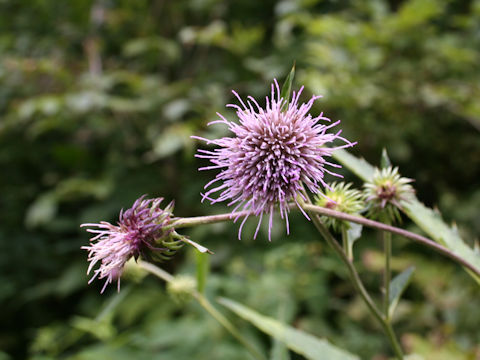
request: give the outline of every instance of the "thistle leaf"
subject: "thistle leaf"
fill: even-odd
[[[196,254],[196,269],[197,287],[197,291],[200,293],[204,293],[207,279],[209,271],[209,256],[205,253],[199,252],[195,252]]]
[[[388,310],[389,318],[393,316],[395,309],[402,295],[409,283],[413,274],[415,267],[411,266],[395,277],[391,282],[389,288],[389,305]]]
[[[402,202],[402,209],[405,214],[435,241],[443,245],[456,254],[480,270],[480,254],[466,244],[456,231],[446,224],[438,213],[427,207],[420,202],[413,196],[411,200]],[[365,181],[371,181],[375,168],[365,160],[355,157],[343,149],[339,149],[333,153],[333,157],[354,173],[360,178]],[[480,286],[480,277],[468,270],[467,271]]]
[[[262,315],[247,307],[228,298],[218,298],[218,302],[229,309],[242,318],[250,322],[259,329],[269,335],[284,342],[289,349],[303,356],[307,359],[312,360],[359,360],[359,357],[333,345],[325,339],[318,338],[310,334],[294,328],[272,318]]]

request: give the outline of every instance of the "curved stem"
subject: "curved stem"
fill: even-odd
[[[324,208],[310,204],[305,204],[304,209],[323,215],[334,217],[343,220],[349,221],[395,234],[399,235],[431,248],[465,267],[480,277],[480,270],[466,260],[452,252],[452,251],[430,239],[418,234],[396,227],[372,220]]]
[[[364,226],[374,228],[392,233],[397,234],[426,246],[436,251],[462,265],[475,274],[480,276],[480,270],[464,259],[443,246],[430,239],[403,229],[375,221],[325,208],[305,203],[303,206],[304,209],[310,212],[360,224]],[[208,224],[232,220],[238,217],[243,217],[252,213],[247,211],[208,216],[190,217],[177,219],[164,229],[176,228],[175,229],[190,227],[204,224]],[[292,205],[291,208],[296,208],[296,205]]]
[[[350,277],[355,288],[363,300],[374,317],[375,317],[382,327],[389,340],[397,358],[401,360],[403,359],[403,353],[395,334],[391,325],[382,314],[366,290],[356,269],[352,262],[341,246],[322,223],[319,216],[312,211],[307,209],[307,204],[300,199],[300,205],[307,211],[315,226],[322,236],[337,254],[347,267]],[[308,202],[309,200],[308,195],[304,194]]]
[[[216,320],[235,338],[248,350],[255,359],[260,360],[266,360],[265,356],[263,355],[252,345],[248,341],[228,319],[222,314],[210,303],[206,297],[196,291],[191,294],[205,310]],[[140,267],[163,280],[169,283],[174,281],[174,276],[160,268],[148,262],[142,260],[138,260],[137,263]]]

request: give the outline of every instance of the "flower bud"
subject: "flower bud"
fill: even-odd
[[[135,201],[131,208],[120,212],[119,219],[116,225],[103,221],[99,223],[89,223],[80,225],[88,227],[87,231],[96,235],[90,239],[90,245],[81,247],[89,252],[88,259],[90,263],[87,274],[93,271],[93,275],[89,283],[96,278],[105,279],[102,294],[108,284],[116,281],[118,291],[120,287],[120,279],[123,273],[126,262],[132,258],[137,259],[141,256],[147,259],[156,258],[163,254],[170,258],[179,247],[176,240],[172,239],[173,228],[169,226],[172,218],[173,202],[165,209],[159,208],[163,198],[145,199],[145,195]],[[95,264],[101,264],[98,268],[94,270]]]
[[[326,189],[325,194],[319,195],[316,196],[315,201],[316,205],[349,214],[359,214],[364,208],[363,193],[355,189],[351,189],[352,184],[341,182],[339,183],[335,182],[329,185],[331,189]],[[341,220],[326,216],[322,216],[321,219],[325,225],[331,227],[338,232],[341,226],[345,226],[349,227],[349,223]]]
[[[405,177],[401,177],[398,171],[398,167],[394,168],[390,166],[381,170],[377,168],[371,182],[366,183],[364,192],[365,194],[368,210],[367,216],[388,223],[401,220],[399,211],[402,207],[401,202],[409,200],[415,191],[410,184],[413,180]]]
[[[190,300],[193,296],[196,290],[197,284],[196,280],[193,277],[185,275],[176,275],[172,281],[167,284],[167,290],[169,294],[176,303],[180,304],[184,304]]]

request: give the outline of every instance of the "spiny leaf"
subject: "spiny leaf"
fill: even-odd
[[[404,211],[410,219],[411,219],[423,230],[437,242],[445,246],[454,253],[473,265],[480,270],[480,255],[477,253],[460,238],[457,232],[445,223],[439,214],[430,209],[417,200],[413,200],[406,202],[402,202],[402,206]],[[468,272],[480,285],[480,277],[469,271]]]

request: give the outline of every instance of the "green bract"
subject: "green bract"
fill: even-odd
[[[364,197],[361,191],[355,189],[351,189],[352,183],[336,182],[330,184],[330,189],[326,189],[325,194],[316,195],[315,201],[316,205],[330,209],[350,214],[358,214],[365,208]],[[322,216],[322,221],[328,226],[338,231],[341,225],[349,227],[349,223],[332,217]]]
[[[376,168],[371,182],[364,183],[365,188],[364,192],[368,209],[367,216],[388,223],[401,220],[399,210],[402,209],[401,201],[408,201],[414,192],[413,188],[410,184],[413,180],[409,178],[401,177],[398,171],[398,167],[394,168],[390,166],[381,170]]]

